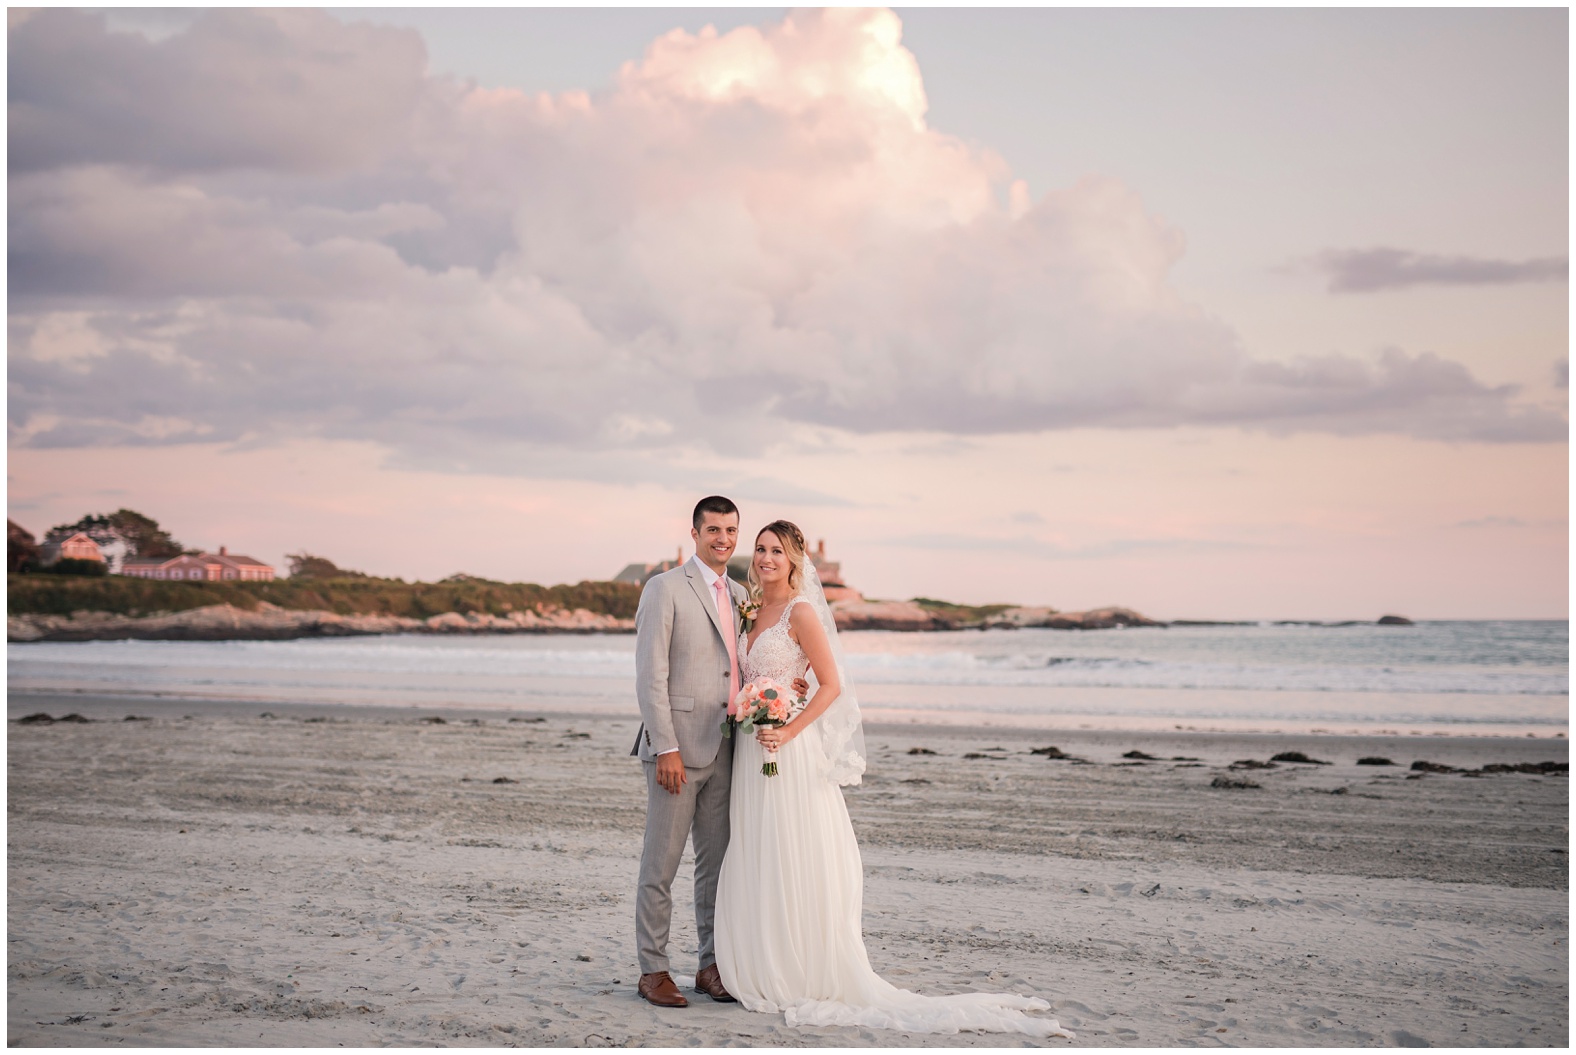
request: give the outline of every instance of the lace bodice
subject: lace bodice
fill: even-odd
[[[789,635],[789,614],[796,604],[806,601],[802,596],[796,596],[786,606],[775,624],[767,628],[756,638],[753,648],[748,646],[748,633],[741,633],[739,647],[743,677],[747,681],[766,676],[787,688],[794,679],[803,677],[808,666],[808,659],[805,652]]]

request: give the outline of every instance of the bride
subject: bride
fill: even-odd
[[[779,519],[758,534],[749,575],[752,599],[761,603],[754,626],[740,638],[739,653],[744,679],[767,677],[785,686],[811,668],[819,686],[802,709],[782,728],[762,727],[736,744],[730,805],[731,834],[721,871],[715,909],[716,958],[724,987],[752,1012],[783,1013],[789,1025],[857,1025],[915,1032],[950,1033],[966,1030],[1072,1037],[1053,1019],[1023,1013],[1050,1007],[1044,1000],[1007,994],[967,994],[927,997],[894,987],[871,970],[861,932],[863,863],[839,785],[858,784],[866,764],[857,698],[847,679],[832,617],[799,528]],[[778,776],[761,774],[767,750],[778,751]]]

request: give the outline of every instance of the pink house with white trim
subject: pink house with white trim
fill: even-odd
[[[167,559],[145,558],[126,558],[119,574],[136,577],[167,580],[228,581],[272,581],[275,577],[275,568],[248,556],[228,554],[227,547],[221,546],[217,554],[205,552],[195,555],[182,555]]]
[[[99,544],[84,532],[76,532],[65,538],[50,542],[46,537],[44,549],[45,564],[50,564],[63,559],[91,560],[103,563],[106,559]]]

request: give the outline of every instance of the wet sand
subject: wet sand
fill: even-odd
[[[865,934],[873,966],[897,984],[924,992],[1007,991],[1044,996],[1077,1041],[986,1035],[921,1036],[851,1028],[803,1029],[699,997],[687,1010],[659,1011],[636,999],[632,911],[645,802],[638,764],[627,756],[636,721],[550,715],[414,711],[14,695],[9,702],[8,1036],[12,1044],[681,1046],[761,1044],[806,1046],[1564,1045],[1568,1038],[1568,784],[1565,775],[1413,773],[1417,759],[1458,768],[1568,760],[1565,740],[1008,731],[910,726],[870,728],[871,772],[847,797],[866,863]],[[675,968],[694,971],[688,859],[676,887]],[[1293,750],[1330,763],[1231,768]],[[89,723],[18,724],[32,711],[83,713]],[[1050,745],[1080,761],[1030,753]],[[1358,766],[1378,754],[1398,766]]]

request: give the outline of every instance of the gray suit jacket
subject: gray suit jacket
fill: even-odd
[[[714,595],[691,560],[678,567],[650,578],[644,587],[636,614],[636,690],[643,723],[632,754],[650,762],[661,752],[677,747],[686,767],[707,767],[718,755],[730,686],[730,662],[723,634],[731,634],[735,643],[740,626],[737,604],[747,596],[743,587],[729,579],[730,619],[725,627],[718,615]]]

